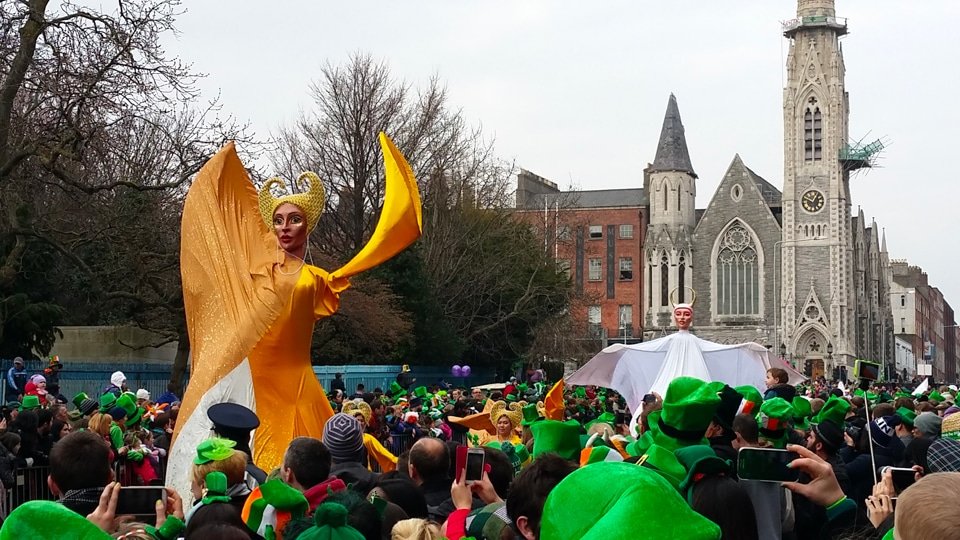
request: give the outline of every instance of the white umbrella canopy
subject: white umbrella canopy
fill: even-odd
[[[595,385],[613,389],[621,394],[632,411],[639,411],[643,395],[654,392],[664,396],[670,381],[679,376],[692,376],[709,382],[721,381],[732,386],[751,385],[763,392],[765,388],[765,372],[772,367],[779,367],[788,371],[790,385],[802,382],[807,379],[781,359],[770,355],[766,348],[756,343],[725,345],[704,340],[686,331],[679,332],[651,341],[632,345],[614,344],[605,348],[565,381],[572,385]]]

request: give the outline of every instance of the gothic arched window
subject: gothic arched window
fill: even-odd
[[[682,303],[686,302],[685,293],[685,274],[686,266],[685,257],[681,255],[680,257],[678,269],[678,302]]]
[[[819,108],[816,104],[816,100],[811,98],[811,104],[804,114],[804,135],[805,161],[813,161],[822,159],[822,116]]]
[[[718,315],[759,315],[760,295],[760,278],[758,250],[749,231],[740,222],[735,222],[720,236],[715,264],[715,274],[717,297],[716,311]]]
[[[669,262],[666,253],[664,253],[661,258],[660,267],[660,293],[661,299],[660,306],[669,306]]]

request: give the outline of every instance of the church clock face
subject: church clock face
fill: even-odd
[[[802,195],[801,202],[803,209],[811,213],[817,213],[823,208],[824,202],[824,195],[820,192],[816,190],[809,190]]]

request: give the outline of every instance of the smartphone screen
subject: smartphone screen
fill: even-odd
[[[485,455],[482,450],[478,451],[472,451],[467,454],[466,471],[465,480],[469,482],[474,481],[478,481],[482,479],[484,466],[484,459]]]
[[[899,494],[904,490],[911,486],[915,481],[916,472],[912,469],[904,468],[895,468],[891,467],[890,470],[894,488],[896,493]]]
[[[746,480],[777,482],[798,481],[800,471],[790,468],[786,465],[799,457],[796,453],[778,449],[756,448],[741,448],[738,454],[738,466],[737,473],[740,478]]]
[[[116,516],[124,515],[143,516],[155,518],[156,512],[155,505],[157,500],[166,501],[166,492],[163,486],[132,486],[121,488],[117,503]]]

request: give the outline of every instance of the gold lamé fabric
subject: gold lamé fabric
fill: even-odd
[[[386,190],[382,214],[370,242],[347,265],[331,273],[284,254],[259,214],[257,194],[231,142],[204,165],[187,194],[182,220],[181,265],[184,300],[192,357],[190,382],[180,411],[180,419],[188,419],[206,392],[248,357],[257,413],[262,423],[254,435],[254,462],[266,471],[279,465],[290,439],[299,436],[322,437],[324,423],[334,413],[311,367],[310,348],[314,321],[332,314],[338,309],[340,293],[350,286],[348,278],[381,263],[405,249],[420,236],[422,224],[419,194],[411,169],[388,137],[380,135],[386,171]]]

